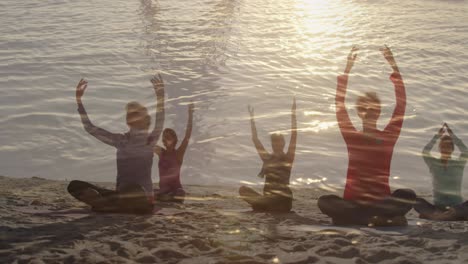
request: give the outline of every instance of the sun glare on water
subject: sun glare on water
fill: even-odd
[[[333,22],[327,14],[329,10],[330,6],[330,1],[322,0],[305,0],[297,2],[297,9],[298,15],[304,19],[302,24],[303,30],[308,33],[316,33],[334,31],[337,25]]]

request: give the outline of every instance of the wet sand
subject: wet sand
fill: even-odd
[[[398,228],[356,228],[330,226],[329,219],[318,211],[316,201],[319,196],[328,192],[318,189],[295,189],[294,213],[276,215],[251,212],[237,196],[235,187],[222,186],[187,186],[189,197],[184,205],[160,204],[161,209],[153,215],[143,216],[116,214],[95,214],[66,193],[67,182],[32,178],[17,179],[0,176],[0,263],[7,263],[229,263],[438,263],[468,263],[468,222],[435,222],[419,220],[413,210],[408,216],[410,226]],[[99,184],[111,188],[114,184]]]

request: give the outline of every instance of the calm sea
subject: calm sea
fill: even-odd
[[[376,91],[384,104],[379,128],[387,123],[395,105],[394,89],[388,78],[391,71],[378,49],[386,43],[392,48],[406,84],[408,105],[403,130],[395,149],[391,173],[393,187],[431,187],[429,173],[420,155],[422,149],[443,122],[447,122],[458,136],[468,144],[468,48],[468,2],[427,0],[398,1],[286,0],[190,0],[98,0],[75,1],[53,0],[2,0],[0,4],[0,84],[1,88],[0,105],[0,174],[16,177],[38,176],[53,179],[76,179],[112,182],[116,177],[115,150],[91,137],[83,129],[76,109],[74,90],[79,78],[87,78],[89,86],[83,100],[92,122],[112,132],[126,132],[124,104],[136,99],[154,110],[154,97],[149,78],[159,71],[166,81],[167,106],[165,126],[173,128],[183,138],[187,117],[187,103],[193,100],[196,105],[193,136],[184,162],[182,182],[196,184],[225,184],[238,185],[242,182],[260,182],[256,176],[262,166],[251,141],[247,105],[251,104],[255,109],[259,134],[265,146],[270,150],[269,133],[282,130],[289,140],[290,111],[293,95],[297,97],[299,134],[297,152],[292,179],[293,185],[343,187],[347,165],[346,147],[337,127],[334,106],[336,78],[344,69],[347,53],[354,44],[361,48],[349,84],[348,107],[356,127],[360,127],[353,104],[359,94],[366,91]],[[154,160],[153,177],[157,181],[157,159]]]

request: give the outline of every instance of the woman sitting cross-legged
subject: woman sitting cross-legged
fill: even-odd
[[[348,61],[344,74],[338,77],[336,97],[336,114],[340,130],[348,149],[348,167],[346,184],[343,198],[333,195],[326,195],[319,198],[318,207],[323,213],[332,218],[333,223],[344,225],[373,225],[377,226],[388,225],[407,225],[405,214],[411,210],[416,196],[412,190],[406,189],[399,189],[391,192],[389,182],[391,163],[394,147],[399,137],[403,122],[406,103],[405,86],[393,56],[389,48],[385,47],[381,51],[393,70],[390,78],[394,85],[396,94],[396,105],[390,121],[382,131],[377,128],[377,123],[381,110],[381,103],[376,93],[367,93],[357,99],[357,113],[362,122],[362,131],[355,128],[350,119],[345,104],[345,98],[349,73],[357,56],[357,49],[353,48],[348,56]]]
[[[284,154],[285,141],[283,135],[279,134],[272,134],[271,138],[273,153],[268,153],[258,138],[254,118],[254,110],[249,105],[249,110],[251,118],[252,139],[259,155],[263,162],[263,166],[259,176],[266,179],[262,195],[250,188],[245,186],[240,187],[239,192],[242,199],[248,203],[252,207],[254,211],[279,212],[288,212],[291,210],[293,197],[292,192],[289,187],[289,183],[292,166],[294,160],[297,135],[296,108],[296,103],[294,98],[292,109],[292,130],[288,152]]]
[[[67,189],[70,194],[77,199],[91,206],[93,211],[144,214],[152,212],[154,199],[151,173],[153,158],[153,148],[158,140],[161,133],[164,116],[164,85],[161,76],[152,79],[153,86],[157,97],[157,103],[156,122],[153,130],[148,133],[151,121],[147,108],[136,102],[131,102],[126,105],[126,122],[129,128],[127,133],[111,133],[92,124],[86,112],[81,99],[87,87],[87,81],[81,80],[76,89],[76,99],[83,126],[87,132],[102,142],[117,149],[117,177],[116,190],[110,190],[98,187],[89,183],[77,180],[71,181]]]
[[[173,129],[167,128],[163,131],[162,139],[164,147],[156,145],[153,152],[158,155],[159,159],[158,168],[159,166],[159,175],[160,179],[159,184],[159,190],[155,190],[156,198],[158,201],[167,202],[177,202],[181,203],[184,202],[185,196],[185,192],[181,184],[180,177],[182,164],[186,150],[188,146],[192,131],[193,116],[194,108],[193,102],[188,105],[188,117],[187,126],[184,138],[178,148],[177,143],[178,140],[177,135]]]
[[[446,123],[423,149],[423,158],[429,169],[432,177],[434,204],[432,204],[422,198],[418,198],[414,207],[416,211],[420,214],[420,218],[424,218],[433,220],[452,221],[468,220],[468,201],[463,202],[461,192],[461,188],[464,169],[468,158],[468,148],[453,132]],[[438,139],[439,141],[440,158],[433,157],[430,152]],[[460,156],[456,159],[452,159],[452,154],[454,150],[454,146],[458,147],[460,151]],[[448,135],[444,135],[444,130],[448,131]]]

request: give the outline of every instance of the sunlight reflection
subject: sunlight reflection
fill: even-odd
[[[340,188],[336,186],[335,187],[331,186],[321,186],[320,188],[324,190],[324,191],[335,192]]]
[[[336,121],[332,121],[326,122],[318,120],[314,120],[314,121],[306,123],[307,125],[307,127],[299,130],[307,132],[308,131],[319,132],[323,130],[327,130],[336,126],[337,124],[337,122]]]
[[[235,230],[229,231],[228,230],[228,234],[238,234],[242,232],[238,229]]]
[[[338,23],[333,23],[336,22],[327,18],[327,11],[330,7],[330,2],[326,0],[303,0],[302,2],[298,2],[298,15],[305,18],[301,26],[304,35],[309,34],[315,34],[323,32],[335,32],[337,29]],[[317,45],[311,42],[310,45]]]
[[[326,113],[318,111],[303,111],[304,116],[309,116],[313,115],[314,116],[321,116],[326,115]]]
[[[225,138],[224,136],[219,136],[221,137],[217,137],[201,140],[196,142],[194,142],[198,144],[205,143],[209,142],[214,141]]]
[[[221,200],[221,198],[217,197],[199,197],[191,196],[187,196],[186,195],[185,200],[198,201],[208,201],[217,200]]]
[[[327,180],[328,179],[324,177],[319,179],[304,178],[300,177],[302,178],[298,178],[295,180],[291,181],[291,185],[302,185],[306,184],[308,185],[316,183],[321,183]]]
[[[242,183],[240,184],[249,185],[259,185],[264,183],[260,183],[256,182],[258,183],[247,181],[242,180],[238,182]]]

